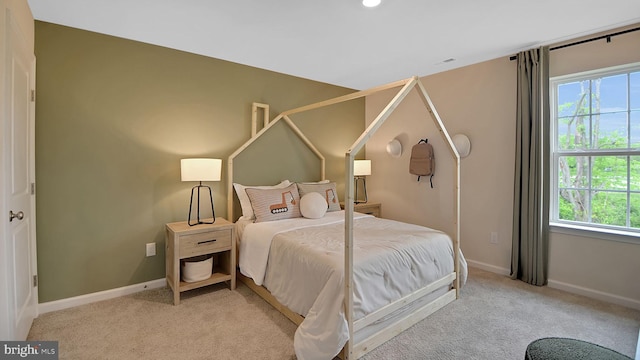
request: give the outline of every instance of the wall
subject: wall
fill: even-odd
[[[461,160],[461,246],[467,258],[501,270],[509,267],[512,202],[514,159],[513,155],[515,126],[512,120],[515,109],[515,95],[512,90],[515,86],[515,64],[505,57],[479,64],[437,74],[421,79],[438,112],[451,136],[458,133],[467,134],[472,144],[471,155]],[[372,160],[372,174],[367,181],[370,199],[382,201],[384,217],[416,223],[444,230],[450,233],[454,230],[453,181],[455,175],[452,157],[432,120],[416,93],[412,92],[396,111],[367,144],[367,157]],[[411,146],[423,138],[428,138],[435,148],[436,168],[432,190],[428,180],[416,181],[417,177],[407,173]],[[389,96],[367,97],[367,119],[371,119],[389,99]],[[393,158],[385,153],[386,144],[396,136],[403,144],[403,153],[400,158]],[[490,232],[498,232],[498,244],[489,244]]]
[[[472,265],[503,274],[510,273],[515,132],[516,62],[505,57],[425,77],[421,79],[450,134],[464,133],[470,138],[472,145],[471,155],[461,160],[461,247],[466,257]],[[372,174],[367,180],[370,201],[381,201],[383,205],[383,216],[433,227],[452,232],[454,228],[453,219],[453,162],[440,135],[415,94],[411,94],[367,144],[367,158],[372,159]],[[634,275],[640,273],[640,244],[630,244],[552,233],[550,241],[549,285],[640,308],[640,288]],[[551,52],[550,66],[551,76],[605,66],[640,61],[640,31],[616,37],[609,45],[603,40]],[[435,145],[437,167],[433,190],[425,180],[418,182],[408,172],[410,147],[426,136]],[[388,93],[367,97],[366,108],[367,122],[371,122],[393,94]],[[393,158],[386,154],[385,145],[394,138],[399,138],[405,150],[400,158]],[[489,243],[491,231],[498,234],[498,244]]]
[[[164,277],[164,223],[186,220],[191,186],[197,184],[180,182],[179,159],[187,157],[211,157],[224,159],[223,181],[209,183],[213,190],[216,216],[226,217],[226,160],[233,151],[249,139],[252,101],[271,105],[271,118],[281,111],[348,93],[352,90],[155,46],[37,21],[35,52],[38,59],[36,125],[36,143],[38,266],[40,277],[40,302],[46,302],[153,280]],[[293,119],[327,158],[327,177],[343,184],[344,151],[363,130],[364,104],[363,100]],[[289,133],[271,140],[263,151],[267,158],[279,159],[272,150],[284,142],[291,153],[297,146]],[[256,169],[265,173],[274,173],[270,165],[246,155],[250,163],[237,165]],[[158,254],[154,257],[145,257],[145,243],[157,242]]]

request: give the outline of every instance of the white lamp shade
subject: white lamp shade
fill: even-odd
[[[375,7],[381,4],[381,0],[363,0],[362,2],[365,7]]]
[[[360,176],[371,175],[371,160],[354,160],[354,175],[356,176]]]
[[[195,158],[191,158],[189,159],[181,159],[181,181],[220,181],[221,177],[222,159]]]

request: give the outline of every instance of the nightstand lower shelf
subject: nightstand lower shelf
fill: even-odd
[[[185,282],[181,280],[179,283],[179,292],[183,292],[202,287],[226,281],[230,281],[232,277],[231,275],[220,272],[216,272],[216,268],[211,276],[207,279],[199,281],[193,282]]]

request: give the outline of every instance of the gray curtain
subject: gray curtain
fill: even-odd
[[[535,285],[541,286],[547,283],[549,228],[549,116],[549,77],[548,69],[549,47],[520,52],[517,56],[517,115],[514,196],[511,277]]]

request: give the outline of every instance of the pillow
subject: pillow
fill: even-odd
[[[284,188],[292,184],[289,180],[283,180],[282,182],[276,185],[270,186],[247,186],[236,183],[233,183],[234,188],[239,199],[242,211],[242,219],[252,220],[255,218],[249,198],[247,195],[246,190],[248,188],[267,189]]]
[[[245,190],[249,198],[256,218],[255,222],[261,222],[278,220],[301,217],[300,208],[300,197],[295,183],[283,189],[269,189],[247,188]]]
[[[315,219],[320,218],[324,216],[328,208],[327,203],[325,199],[320,193],[314,192],[310,192],[301,197],[300,202],[300,210],[303,217],[308,218]]]
[[[329,182],[327,183],[297,183],[299,193],[301,197],[311,192],[320,193],[326,201],[328,205],[327,211],[337,211],[341,210],[338,198],[335,182]]]

